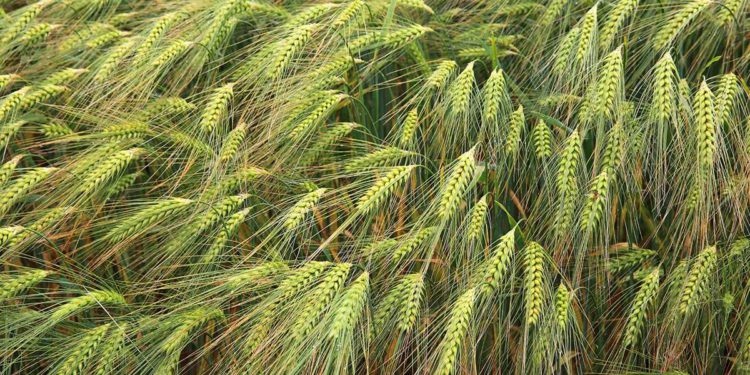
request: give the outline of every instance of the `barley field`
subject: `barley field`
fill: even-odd
[[[750,0],[0,0],[0,374],[78,375],[139,374],[750,374]]]

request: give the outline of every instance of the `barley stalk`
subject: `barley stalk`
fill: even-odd
[[[289,133],[290,139],[298,141],[312,129],[318,125],[326,119],[347,96],[343,94],[338,94],[334,93],[324,97],[310,113],[301,121],[295,124]]]
[[[541,27],[545,27],[549,26],[560,17],[564,8],[568,2],[568,0],[550,0],[548,4],[546,5],[544,14],[541,17],[539,21]]]
[[[275,56],[269,64],[268,77],[273,80],[281,78],[294,57],[299,54],[318,27],[318,24],[309,24],[294,28],[290,35],[285,38],[278,43],[275,48]]]
[[[407,114],[402,124],[401,128],[401,132],[399,140],[399,144],[403,147],[407,147],[411,146],[413,142],[415,137],[415,133],[418,127],[419,123],[418,114],[416,109],[411,109]]]
[[[0,92],[1,92],[8,87],[13,83],[21,77],[17,74],[10,73],[12,74],[4,74],[0,75]]]
[[[12,248],[28,238],[33,238],[38,239],[38,232],[43,234],[53,225],[59,224],[65,215],[72,211],[73,208],[66,206],[51,208],[47,213],[37,220],[33,222],[23,231],[18,233],[9,240],[8,247]]]
[[[227,241],[236,233],[239,228],[245,221],[251,210],[251,208],[246,208],[229,216],[222,226],[222,230],[215,237],[211,246],[204,254],[199,263],[200,264],[208,265],[213,263],[216,258],[222,251]]]
[[[665,53],[657,63],[654,69],[654,78],[652,84],[653,89],[652,98],[652,115],[659,122],[666,122],[671,116],[676,101],[675,84],[675,79],[677,71],[673,59],[669,53]]]
[[[44,8],[46,4],[40,1],[25,8],[23,12],[14,19],[13,22],[5,26],[4,29],[0,35],[0,45],[7,45],[27,28],[27,27],[39,14]]]
[[[16,225],[14,226],[4,227],[0,228],[0,247],[4,247],[15,240],[19,234],[23,232],[25,228],[21,226]]]
[[[288,20],[284,26],[288,29],[293,29],[302,26],[318,19],[328,12],[336,7],[336,5],[331,3],[324,3],[318,4],[311,5],[307,7],[302,11],[293,17]]]
[[[607,141],[601,163],[601,171],[605,172],[609,175],[610,179],[614,179],[619,168],[620,168],[626,151],[625,146],[625,140],[626,136],[621,122],[617,122],[610,130],[608,133]]]
[[[44,41],[53,30],[59,27],[59,25],[53,25],[46,23],[40,23],[28,28],[23,34],[19,41],[20,44],[25,47],[31,47]]]
[[[195,109],[195,105],[188,102],[185,99],[177,97],[160,97],[160,98],[153,100],[148,103],[139,117],[145,121],[168,117],[175,115],[184,114]]]
[[[350,122],[335,123],[325,131],[309,148],[305,153],[302,160],[304,164],[308,164],[317,160],[320,154],[324,153],[330,150],[331,147],[340,140],[350,134],[352,131],[360,126],[359,124]]]
[[[193,43],[181,40],[176,40],[171,42],[167,48],[160,54],[154,59],[150,63],[152,67],[157,71],[161,71],[163,67],[179,58],[181,56],[190,48],[193,46]]]
[[[93,79],[96,82],[101,83],[107,80],[122,61],[124,59],[131,53],[136,41],[130,37],[116,46],[111,48],[106,55],[104,55],[98,67],[98,69]]]
[[[139,139],[153,134],[153,132],[147,123],[136,121],[131,122],[126,122],[113,125],[105,128],[95,136],[97,137],[106,138],[110,140]]]
[[[336,295],[345,282],[351,269],[351,264],[347,263],[340,263],[335,265],[324,275],[316,288],[312,290],[297,318],[292,327],[291,335],[297,341],[303,340],[310,332],[318,321],[320,314],[322,314]]]
[[[278,295],[274,301],[262,312],[258,322],[249,336],[245,339],[244,346],[244,350],[248,352],[253,352],[267,336],[272,326],[277,308],[284,302],[295,296],[314,282],[332,263],[327,262],[309,261],[299,268],[294,270],[291,275],[286,278],[282,281],[277,289]]]
[[[163,341],[160,349],[167,353],[178,353],[190,340],[195,331],[210,321],[223,319],[224,315],[222,311],[215,308],[198,307],[182,313],[174,318],[178,325]]]
[[[54,122],[50,123],[41,125],[40,132],[45,136],[52,139],[61,138],[74,135],[76,133],[66,125],[62,123],[58,122]]]
[[[618,252],[615,257],[610,258],[608,265],[608,269],[613,273],[619,273],[635,266],[639,266],[644,262],[656,256],[658,254],[654,251],[649,249],[644,249],[635,247],[634,248],[630,248]]]
[[[278,273],[288,271],[288,268],[284,262],[265,262],[263,263],[244,270],[235,272],[226,278],[224,284],[224,288],[231,291],[236,291],[248,287],[259,280]],[[317,263],[316,266],[320,266]]]
[[[209,58],[218,58],[222,49],[226,44],[229,37],[237,24],[239,20],[236,16],[240,10],[233,2],[229,2],[222,7],[215,13],[212,21],[208,26],[200,41],[201,45],[205,46]]]
[[[31,108],[36,105],[50,100],[58,96],[67,90],[67,88],[63,86],[51,85],[45,85],[43,86],[33,87],[27,94],[23,96],[15,109],[17,111],[24,111]]]
[[[393,49],[398,49],[412,42],[427,33],[432,31],[432,29],[418,24],[403,27],[388,33],[383,36],[383,46]]]
[[[415,273],[402,276],[395,286],[389,289],[378,305],[373,320],[371,333],[376,334],[383,330],[386,323],[392,318],[394,314],[400,310],[401,302],[403,301],[405,291],[416,288],[413,285],[424,285],[423,274]]]
[[[106,192],[107,199],[118,196],[124,192],[128,189],[142,176],[142,172],[137,172],[124,175],[115,180],[109,187]]]
[[[608,198],[610,182],[611,178],[606,171],[603,171],[593,179],[591,183],[587,199],[583,210],[581,226],[586,232],[591,232],[595,231],[604,216],[605,205]]]
[[[726,0],[722,2],[723,7],[720,7],[717,11],[720,22],[724,25],[735,22],[735,15],[739,13],[745,4],[745,0]]]
[[[728,253],[730,258],[739,256],[743,254],[746,250],[750,249],[750,238],[740,238],[735,240],[730,244]]]
[[[131,163],[144,153],[143,149],[134,148],[134,149],[125,150],[114,154],[97,166],[86,175],[80,185],[78,191],[88,195],[97,191],[108,183],[116,176],[122,173],[128,166]]]
[[[367,10],[362,10],[366,7],[364,1],[360,0],[352,0],[341,10],[337,14],[336,18],[332,21],[330,25],[332,29],[338,29],[345,25],[349,23],[352,18],[359,17],[364,22],[364,18],[368,16]]]
[[[0,104],[0,119],[4,119],[15,110],[22,102],[28,93],[32,90],[30,86],[26,86],[4,97],[3,101]]]
[[[147,56],[155,45],[171,27],[185,20],[189,15],[188,13],[180,11],[169,13],[159,18],[153,25],[135,50],[135,54],[134,61],[144,61],[148,59]]]
[[[215,203],[201,215],[187,225],[183,230],[164,246],[163,251],[168,254],[172,254],[176,252],[185,245],[190,243],[197,237],[207,230],[223,220],[244,203],[250,196],[249,194],[240,194],[233,196],[229,196]],[[234,234],[234,230],[228,226],[221,229],[230,230],[231,233],[223,234],[226,236],[221,244],[214,243],[215,247],[212,247],[206,255],[216,255],[213,251],[219,250],[230,236]],[[245,212],[243,217],[235,217],[234,219],[239,220],[231,224],[239,226],[245,217],[249,212]]]
[[[86,42],[85,45],[86,48],[91,50],[100,48],[114,43],[127,34],[127,33],[121,31],[114,29],[116,30],[111,30],[100,35]]]
[[[426,11],[431,14],[433,14],[434,13],[432,9],[426,4],[421,0],[397,0],[398,5],[419,9]]]

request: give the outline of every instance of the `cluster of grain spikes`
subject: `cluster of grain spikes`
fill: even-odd
[[[438,374],[741,373],[750,371],[750,271],[750,91],[746,81],[750,74],[750,0],[515,0],[493,1],[395,0],[278,1],[260,0],[0,0],[0,372],[12,374]]]

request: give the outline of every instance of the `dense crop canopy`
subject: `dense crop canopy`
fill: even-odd
[[[750,371],[750,67],[750,0],[0,0],[0,371],[4,374],[544,374],[625,373],[720,374]]]

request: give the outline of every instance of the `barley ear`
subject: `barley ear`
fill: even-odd
[[[468,189],[474,178],[474,172],[476,167],[474,156],[474,148],[472,148],[457,159],[446,181],[443,185],[439,201],[439,206],[437,216],[442,220],[447,220],[453,215],[458,205]]]
[[[475,298],[475,289],[471,288],[464,292],[456,301],[451,309],[443,338],[440,344],[439,358],[436,369],[436,374],[449,375],[456,373],[456,364],[461,350],[462,344],[471,327]]]
[[[706,296],[705,295],[709,290],[709,284],[717,265],[718,258],[715,246],[710,246],[705,249],[697,256],[685,278],[682,291],[678,303],[678,312],[684,316],[688,316],[694,312],[699,306]]]
[[[537,323],[544,307],[545,295],[544,291],[545,287],[545,252],[541,245],[535,242],[529,242],[524,249],[525,253],[524,260],[524,281],[525,313],[526,323],[529,328]]]
[[[623,346],[627,347],[631,347],[637,344],[641,336],[643,327],[646,322],[646,317],[649,307],[656,296],[658,291],[661,272],[660,267],[655,267],[642,281],[639,289],[632,303],[625,327],[625,332],[623,342]]]
[[[467,231],[467,239],[471,241],[479,239],[482,235],[484,231],[484,226],[488,210],[487,195],[483,195],[477,202],[472,209],[471,213],[469,216],[469,223]]]
[[[96,351],[104,340],[110,328],[111,324],[106,324],[90,329],[79,339],[76,345],[63,362],[53,373],[60,375],[73,375],[84,374],[88,364],[93,358]]]
[[[565,285],[561,282],[557,290],[555,302],[556,317],[556,321],[560,330],[565,330],[568,324],[569,307],[570,305],[571,293]]]

